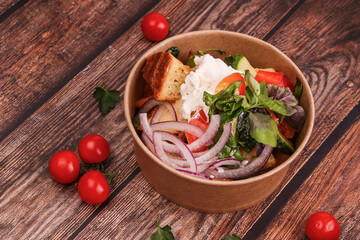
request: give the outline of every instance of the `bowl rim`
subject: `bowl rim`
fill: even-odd
[[[305,77],[302,72],[294,62],[286,55],[276,47],[265,41],[249,35],[232,31],[220,30],[201,30],[199,31],[193,31],[180,34],[170,37],[153,46],[144,53],[142,55],[133,66],[128,76],[126,83],[124,97],[124,107],[126,122],[134,140],[146,153],[149,157],[159,165],[178,177],[182,178],[202,184],[217,186],[230,186],[243,185],[255,182],[260,181],[273,175],[287,167],[294,161],[306,145],[311,135],[313,129],[315,114],[313,96],[309,85]],[[138,67],[154,48],[160,48],[166,45],[170,42],[177,39],[193,35],[194,36],[206,35],[207,34],[236,35],[243,38],[247,38],[252,41],[266,45],[287,59],[300,74],[299,77],[303,85],[303,89],[309,92],[309,102],[310,104],[307,116],[307,120],[309,123],[308,129],[303,140],[292,155],[278,166],[266,172],[249,178],[231,181],[215,181],[194,176],[176,170],[162,161],[147,148],[138,135],[133,127],[129,108],[127,108],[128,104],[129,93],[132,85],[131,79],[136,75],[135,71]]]

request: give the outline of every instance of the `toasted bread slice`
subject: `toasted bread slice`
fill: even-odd
[[[184,64],[168,52],[160,52],[153,55],[148,58],[146,63],[142,70],[144,78],[147,84],[151,89],[154,95],[157,100],[168,101],[172,102],[180,98],[181,98],[180,89],[181,84],[185,82],[185,78],[190,71],[189,66],[184,65]]]

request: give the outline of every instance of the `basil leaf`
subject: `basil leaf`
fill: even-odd
[[[250,132],[250,125],[248,115],[249,117],[249,112],[243,112],[239,115],[236,128],[235,138],[238,144],[248,153],[249,153],[254,149],[256,145],[256,141],[251,137]]]
[[[284,102],[286,105],[290,106],[294,106],[298,105],[298,100],[294,95],[289,88],[282,88],[278,86],[269,84],[267,85],[268,95],[268,96],[274,99],[280,100]]]
[[[253,113],[249,115],[250,131],[251,138],[252,137],[258,142],[275,147],[276,147],[277,143],[277,139],[278,131],[276,123],[269,115],[267,115],[259,113]]]
[[[299,99],[301,98],[303,91],[303,86],[301,80],[297,77],[296,76],[296,81],[294,93],[293,93],[296,98]]]
[[[250,73],[249,70],[245,70],[245,75],[244,80],[245,78],[245,84],[250,87],[257,97],[258,96],[260,95],[260,85]]]
[[[248,86],[246,86],[245,90],[245,94],[247,98],[250,105],[255,105],[257,103],[257,99],[254,93],[250,87]]]
[[[295,113],[296,113],[296,109],[293,108],[289,106],[282,101],[274,99],[269,98],[266,100],[261,102],[261,105],[265,108],[269,109],[274,112],[276,112],[282,115],[286,116],[290,116]]]
[[[175,58],[178,58],[179,54],[180,51],[178,47],[174,46],[172,47],[171,47],[167,50],[166,51],[171,53]]]

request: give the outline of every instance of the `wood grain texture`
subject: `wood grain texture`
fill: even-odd
[[[16,4],[16,3],[20,1],[21,0],[1,0],[0,3],[0,15],[1,15],[6,11]]]
[[[304,3],[277,33],[268,40],[282,50],[296,62],[304,72],[311,86],[315,98],[317,115],[314,132],[306,149],[292,167],[280,188],[265,201],[247,210],[231,214],[218,215],[215,222],[214,215],[197,213],[180,208],[170,206],[168,210],[166,201],[161,207],[151,207],[150,201],[154,204],[158,203],[158,199],[151,200],[147,199],[138,204],[148,206],[147,211],[148,217],[156,215],[163,210],[172,216],[166,217],[164,224],[169,224],[176,229],[186,229],[190,227],[190,231],[177,231],[182,236],[178,239],[216,239],[231,233],[236,233],[241,236],[247,231],[288,182],[315,151],[342,119],[356,104],[360,99],[359,66],[358,62],[359,56],[358,35],[359,29],[358,19],[352,18],[348,20],[347,16],[356,16],[358,9],[351,8],[355,2],[334,1],[332,5],[320,10],[322,4],[316,1]],[[95,226],[103,226],[102,230],[109,231],[116,236],[120,230],[113,230],[107,229],[103,219],[109,219],[108,226],[115,221],[116,225],[123,223],[121,218],[111,218],[104,212],[91,223],[79,236],[83,237],[87,236],[96,237],[101,236],[101,231],[94,230]],[[143,226],[144,232],[137,235],[138,240],[150,234],[152,218],[149,225]],[[143,195],[135,189],[126,195],[141,199]],[[124,236],[134,237],[131,232],[123,232]],[[135,209],[130,212],[120,214],[137,214]],[[346,16],[338,14],[340,8],[342,12],[347,12]],[[147,183],[140,188],[147,192]],[[139,220],[138,224],[143,224],[143,220]],[[109,211],[115,211],[108,207]],[[182,210],[180,214],[178,209]]]
[[[360,231],[359,223],[360,219],[360,184],[358,179],[360,175],[360,117],[357,121],[339,141],[313,173],[292,197],[281,211],[273,220],[259,239],[266,239],[267,235],[275,239],[305,239],[305,224],[310,215],[318,211],[327,211],[337,218],[341,217],[339,221],[341,228],[341,239],[357,239]]]
[[[0,24],[0,80],[0,116],[0,141],[2,139],[73,77],[120,35],[152,6],[158,1],[148,0],[139,2],[133,1],[117,1],[113,0],[99,1],[80,1],[66,0],[64,1],[31,1],[13,14]]]
[[[133,158],[133,154],[131,136],[125,125],[124,115],[121,101],[112,112],[105,117],[100,116],[97,104],[91,95],[95,88],[100,85],[106,80],[108,87],[114,89],[119,89],[122,95],[125,82],[130,69],[143,52],[154,44],[143,38],[140,29],[140,20],[111,45],[75,77],[27,119],[15,130],[0,143],[0,169],[3,179],[1,183],[0,194],[0,238],[5,237],[16,239],[22,237],[27,239],[56,238],[62,239],[70,236],[90,215],[96,211],[96,207],[90,206],[82,202],[77,195],[73,185],[65,186],[55,183],[48,173],[47,165],[50,158],[55,152],[64,149],[76,151],[77,144],[82,137],[90,133],[98,133],[104,136],[109,142],[112,149],[111,165],[109,171],[116,169],[123,172],[112,188],[112,192],[119,187],[126,178],[137,166]],[[264,36],[271,28],[291,6],[290,2],[265,3],[258,1],[243,3],[227,1],[219,1],[209,5],[207,2],[189,1],[164,1],[152,10],[161,12],[178,21],[170,35],[183,32],[207,28],[217,28],[219,14],[230,9],[252,12],[238,12],[239,15],[257,15],[252,25],[237,23],[237,31],[248,32],[253,31],[254,26],[258,26],[260,30],[252,33],[259,37]],[[211,24],[204,15],[196,25],[193,10],[204,10],[208,17],[216,21]],[[234,16],[220,16],[228,24],[225,28],[233,29]],[[266,13],[265,9],[277,9],[266,21],[261,17]],[[86,228],[90,235],[100,234],[103,230]],[[147,186],[152,195],[157,197],[153,201],[160,198],[155,192]],[[152,215],[156,216],[159,209],[152,209]],[[176,211],[171,212],[173,218],[177,218]],[[184,209],[187,215],[193,212]],[[173,204],[174,209],[182,209],[177,206]],[[186,18],[184,12],[191,13]],[[137,209],[127,208],[131,212]],[[107,206],[103,211],[110,211]],[[109,228],[114,226],[106,224]],[[104,219],[98,221],[110,221]],[[116,208],[113,213],[117,213]],[[224,224],[219,227],[224,228]]]

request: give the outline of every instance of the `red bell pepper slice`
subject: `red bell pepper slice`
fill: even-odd
[[[265,84],[269,84],[276,85],[281,86],[279,85],[283,82],[284,74],[281,72],[270,72],[259,70],[254,78],[260,83],[264,81],[265,81]]]
[[[293,128],[288,124],[284,121],[283,121],[279,124],[278,129],[286,138],[291,139],[294,137],[295,133],[295,129]]]

